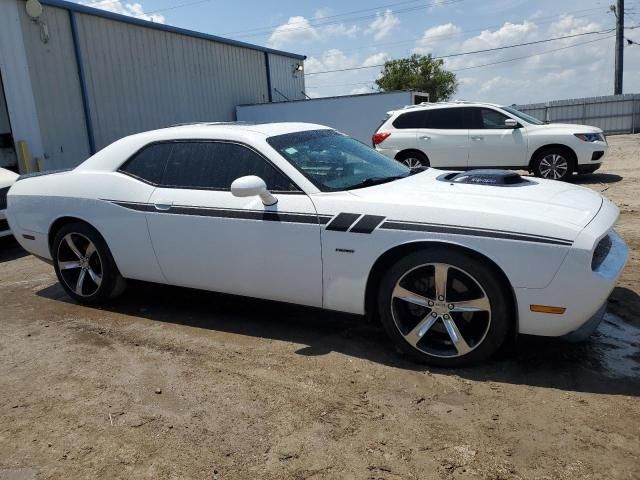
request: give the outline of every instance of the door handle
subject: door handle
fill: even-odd
[[[420,136],[419,139],[422,140],[429,140],[432,138],[429,136]]]
[[[165,201],[161,200],[161,201],[154,202],[154,206],[156,210],[161,211],[166,211],[170,210],[174,202],[170,201]]]
[[[475,141],[484,140],[484,137],[482,136],[472,136],[471,139]]]

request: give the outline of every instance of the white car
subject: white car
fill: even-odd
[[[19,176],[18,174],[9,170],[0,167],[0,238],[11,235],[11,231],[7,220],[6,219],[7,195],[9,189]]]
[[[425,103],[390,112],[388,116],[371,138],[376,150],[415,169],[428,167],[456,169],[483,168],[524,169],[532,172],[539,177],[557,180],[568,180],[573,173],[592,173],[598,169],[608,148],[606,139],[601,129],[583,125],[561,124],[546,124],[535,118],[510,107],[484,103],[458,101],[450,103]]]
[[[595,191],[565,183],[521,177],[514,172],[467,172],[462,174],[429,170],[411,176],[409,168],[334,130],[318,125],[298,123],[272,124],[194,124],[141,133],[114,142],[71,171],[20,179],[9,191],[8,221],[24,249],[53,264],[60,282],[71,298],[88,303],[103,302],[121,292],[128,278],[293,303],[379,318],[394,343],[413,358],[443,366],[470,364],[487,358],[516,333],[551,336],[580,336],[593,330],[602,316],[605,303],[627,259],[627,247],[613,229],[619,210]]]

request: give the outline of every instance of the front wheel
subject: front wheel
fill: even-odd
[[[90,304],[98,304],[116,296],[124,290],[125,282],[119,273],[117,267],[106,243],[100,234],[94,228],[84,223],[78,222],[65,225],[55,235],[52,251],[55,271],[59,281],[66,293],[78,302]]]
[[[479,363],[494,354],[504,342],[509,330],[510,314],[510,298],[503,283],[485,263],[465,253],[445,248],[435,248],[408,255],[395,263],[382,280],[379,292],[379,313],[384,328],[396,346],[403,352],[415,360],[441,367],[457,367]]]
[[[533,172],[537,177],[554,180],[565,181],[571,177],[575,168],[573,159],[566,151],[559,149],[552,148],[541,151],[532,162]]]

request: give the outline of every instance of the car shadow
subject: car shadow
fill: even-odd
[[[29,255],[19,244],[15,238],[11,235],[0,238],[0,263],[8,262],[25,256]]]
[[[520,336],[516,347],[477,367],[457,369],[440,369],[417,364],[398,354],[391,345],[380,325],[366,321],[363,317],[280,303],[168,286],[134,282],[121,298],[99,309],[130,316],[212,330],[297,343],[305,346],[295,351],[297,355],[318,356],[336,352],[404,370],[427,371],[455,375],[472,380],[524,385],[570,391],[640,396],[640,358],[637,353],[640,345],[640,328],[637,337],[626,339],[626,332],[619,335],[608,332],[623,321],[623,328],[630,327],[621,319],[611,316],[604,322],[613,324],[584,343],[574,344],[555,339]],[[72,302],[59,285],[55,284],[36,292],[41,297],[67,303]]]
[[[619,182],[623,180],[622,176],[616,174],[604,173],[600,173],[596,172],[596,173],[585,174],[575,175],[571,178],[571,182],[577,184],[596,184],[600,183],[605,184],[615,183]]]

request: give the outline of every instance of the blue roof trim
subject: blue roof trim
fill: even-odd
[[[307,58],[307,56],[273,49],[252,44],[181,28],[157,23],[111,12],[63,0],[40,0],[43,5],[65,9],[85,14],[97,16],[117,21],[134,25],[188,36],[213,41],[230,45],[288,57],[303,60]]]

